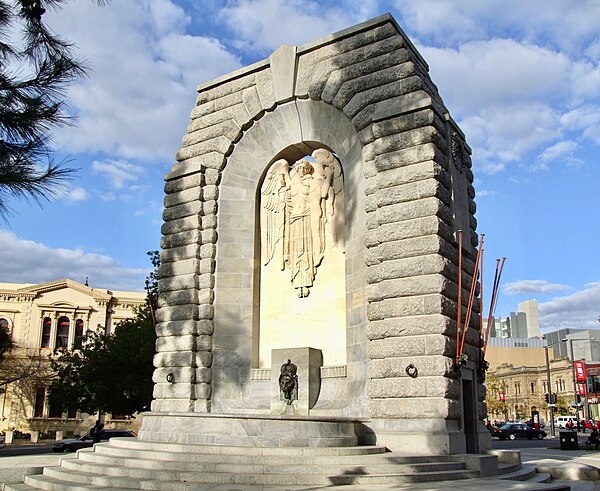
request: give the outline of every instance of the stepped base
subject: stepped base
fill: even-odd
[[[305,448],[354,446],[360,443],[359,436],[366,432],[363,422],[357,419],[344,418],[265,415],[230,415],[203,413],[150,412],[144,414],[139,439],[145,441],[191,444],[248,446],[257,447],[301,447]]]

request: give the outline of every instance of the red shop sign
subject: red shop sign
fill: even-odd
[[[585,382],[587,378],[586,375],[585,362],[583,361],[574,361],[574,366],[576,374],[576,378],[578,382]]]

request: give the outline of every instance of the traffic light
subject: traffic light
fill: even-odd
[[[499,400],[503,402],[505,401],[505,395],[503,391],[500,391],[499,394]]]
[[[552,403],[551,402],[551,394],[547,393],[545,393],[545,402],[548,404]]]
[[[576,394],[576,403],[579,404],[581,403],[581,396],[580,394]]]
[[[552,404],[556,404],[557,402],[557,395],[556,393],[552,393],[551,396],[551,402]]]

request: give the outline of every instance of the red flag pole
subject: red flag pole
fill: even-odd
[[[463,334],[461,344],[460,352],[459,356],[462,356],[464,349],[465,340],[467,331],[469,327],[473,304],[478,273],[479,269],[479,264],[483,248],[484,236],[486,235],[481,234],[478,253],[477,254],[472,280],[471,288],[469,296],[469,299],[465,321],[463,329]]]

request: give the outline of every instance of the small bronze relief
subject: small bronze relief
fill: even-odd
[[[288,405],[291,405],[293,401],[298,399],[298,386],[297,367],[289,358],[287,362],[281,366],[281,372],[278,380],[280,389],[280,399],[286,401]]]

